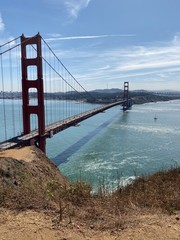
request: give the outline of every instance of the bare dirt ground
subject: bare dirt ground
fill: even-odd
[[[31,148],[25,147],[27,148],[22,148],[21,150],[17,149],[12,149],[0,152],[0,157],[11,158],[13,158],[18,160],[22,160],[22,159],[27,162],[29,162],[33,160],[33,159],[37,157],[36,156],[35,151]]]
[[[41,211],[39,212],[30,210],[21,212],[13,211],[5,209],[1,209],[0,218],[0,239],[3,240],[48,240],[86,240],[90,239],[99,240],[180,240],[180,212],[170,216],[161,214],[152,214],[148,213],[143,215],[139,214],[131,216],[125,228],[114,231],[105,231],[95,230],[90,226],[88,228],[82,224],[78,224],[76,221],[69,224],[64,221],[57,226],[53,221],[55,216],[50,212],[45,212]]]

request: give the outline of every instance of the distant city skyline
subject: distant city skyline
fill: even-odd
[[[131,90],[143,89],[148,90],[176,90],[180,91],[180,24],[180,1],[176,0],[152,0],[150,1],[140,0],[45,0],[17,1],[3,0],[0,4],[0,44],[1,44],[24,33],[27,36],[32,36],[39,32],[52,48],[60,59],[82,85],[88,90],[111,88],[123,88],[123,81],[129,81]]]

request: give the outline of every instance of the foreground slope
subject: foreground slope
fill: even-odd
[[[51,183],[55,181],[64,186],[69,186],[70,184],[66,178],[60,174],[58,169],[40,150],[35,147],[31,146],[20,149],[14,149],[0,152],[0,205],[11,208],[44,208],[51,203],[48,198],[48,187]]]
[[[175,168],[168,171],[137,179],[134,183],[124,188],[120,188],[113,194],[107,194],[107,190],[100,186],[100,190],[98,194],[94,196],[91,193],[91,187],[87,184],[78,182],[74,184],[70,183],[59,171],[57,167],[38,149],[34,147],[26,147],[21,149],[17,149],[0,152],[0,239],[3,240],[45,239],[58,240],[80,240],[84,239],[109,240],[142,240],[180,240],[180,168]]]

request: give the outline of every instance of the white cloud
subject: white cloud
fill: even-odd
[[[68,40],[72,40],[87,39],[105,38],[114,37],[133,37],[137,35],[133,34],[127,34],[111,35],[95,35],[79,36],[73,36],[65,37],[59,36],[59,38],[57,33],[57,35],[53,34],[51,36],[53,37],[45,39],[48,41],[55,41]]]
[[[78,17],[80,11],[85,8],[88,7],[88,3],[89,4],[91,0],[67,0],[63,1],[65,5],[70,16],[76,18]]]
[[[5,27],[1,14],[0,15],[0,32],[3,32],[5,28]]]
[[[90,65],[89,61],[88,64],[90,66],[94,66],[93,71],[91,67],[84,79],[88,79],[94,82],[101,77],[102,81],[107,82],[111,81],[118,84],[119,80],[123,81],[127,79],[131,82],[136,82],[143,87],[146,82],[146,88],[164,88],[168,84],[169,88],[175,88],[180,90],[180,38],[176,35],[172,41],[159,43],[154,43],[150,46],[134,46],[123,48],[115,49],[111,49],[101,52],[94,52],[94,56]],[[156,86],[152,84],[155,80],[159,83],[163,84]],[[106,71],[102,71],[104,66],[110,66]],[[102,65],[99,63],[102,62]],[[110,76],[111,78],[107,77]]]
[[[97,88],[95,84],[99,84],[98,87],[108,84],[112,87],[121,86],[122,81],[130,81],[135,90],[137,89],[136,85],[146,89],[164,88],[168,84],[169,88],[175,88],[180,90],[180,39],[176,33],[172,41],[156,42],[149,43],[143,46],[129,46],[116,48],[110,47],[106,48],[98,47],[98,48],[84,44],[77,45],[77,47],[63,48],[64,42],[60,43],[57,41],[64,40],[75,40],[79,41],[82,39],[94,39],[94,42],[100,42],[95,40],[99,38],[106,38],[114,36],[122,36],[120,35],[98,35],[61,37],[45,39],[51,41],[56,41],[54,45],[57,49],[56,53],[65,64],[82,84],[84,86],[90,89]],[[163,83],[160,85],[155,85],[154,82]]]
[[[48,37],[55,38],[55,39],[61,37],[62,35],[58,33],[50,33],[46,35],[50,36]]]
[[[0,40],[0,45],[2,45],[8,42],[10,42],[8,46],[10,47],[14,45],[16,43],[13,41],[11,41],[15,38],[11,36],[10,37],[9,32],[7,35],[7,32],[5,28],[5,26],[1,13],[0,14],[0,35],[1,33]]]
[[[150,69],[156,69],[180,66],[180,44],[169,43],[167,46],[163,46],[147,47],[140,48],[130,49],[131,53],[131,57],[127,57],[128,55],[123,58],[123,62],[121,62],[117,68],[117,70],[122,71],[140,71]]]
[[[75,40],[78,39],[76,40],[81,39],[88,39],[103,38],[108,37],[108,35],[101,35],[97,36],[99,35],[95,36],[91,35],[92,36],[88,35],[90,36],[76,36],[62,37],[54,37],[46,39],[48,41],[52,41],[67,40]]]
[[[178,33],[174,36],[173,43],[176,45],[180,44],[180,33]]]
[[[66,11],[71,18],[76,19],[78,16],[81,10],[82,10],[88,7],[89,4],[91,0],[43,0],[49,4],[54,5],[58,7],[58,6],[62,8],[62,6],[64,6]]]
[[[174,66],[179,66],[180,64],[180,59],[176,60],[170,60],[158,61],[158,58],[155,62],[155,60],[151,62],[145,61],[147,62],[141,63],[142,62],[137,63],[133,63],[125,65],[119,66],[117,69],[120,71],[134,71],[138,70],[153,69],[169,67]]]

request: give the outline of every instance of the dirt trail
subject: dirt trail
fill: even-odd
[[[99,240],[180,240],[180,213],[175,214],[170,216],[161,214],[153,214],[141,215],[133,216],[129,221],[125,229],[121,229],[116,231],[103,231],[91,229],[91,226],[88,228],[82,224],[80,224],[76,221],[70,224],[63,222],[58,226],[53,223],[54,215],[50,212],[38,212],[32,211],[18,212],[12,211],[5,209],[1,209],[0,218],[0,239],[3,240],[48,240],[86,240],[90,239]]]
[[[0,152],[0,157],[9,158],[13,158],[18,160],[22,160],[23,158],[23,161],[29,162],[33,160],[36,156],[35,151],[34,152],[33,148],[26,147],[24,148],[20,149],[22,150],[16,149],[12,149]]]

